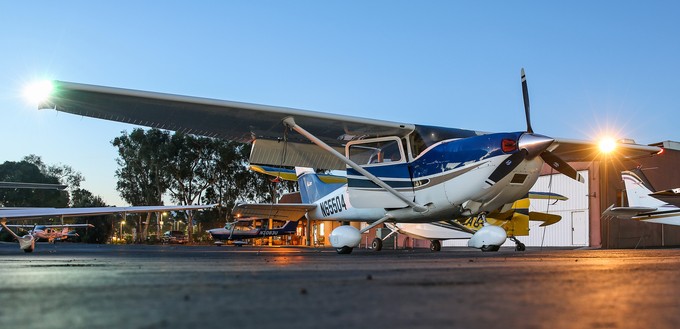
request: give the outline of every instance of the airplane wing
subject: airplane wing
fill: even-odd
[[[211,208],[218,205],[199,205],[183,206],[179,205],[177,206],[144,206],[122,207],[103,207],[81,208],[33,208],[4,210],[0,211],[0,220],[5,221],[24,219],[62,216],[67,217],[77,217],[103,215],[119,213],[132,213],[155,212],[173,211],[182,210],[195,210]]]
[[[42,189],[61,190],[65,189],[68,185],[59,184],[37,183],[12,182],[0,182],[0,188],[13,189]]]
[[[362,136],[405,136],[414,129],[414,125],[296,109],[169,94],[124,89],[58,81],[53,81],[53,91],[49,99],[38,107],[42,109],[52,108],[63,112],[104,119],[237,141],[248,142],[258,138],[277,140],[283,137],[283,130],[282,120],[290,116],[294,116],[296,123],[327,143],[333,146],[340,146],[347,140]],[[292,134],[287,141],[309,143],[308,141]]]
[[[263,141],[254,147],[255,163],[288,166],[300,166],[324,169],[345,169],[344,165],[299,134],[286,134],[282,120],[292,116],[297,124],[330,146],[341,151],[347,141],[371,137],[394,136],[405,137],[417,127],[411,124],[289,108],[134,90],[52,80],[52,91],[48,99],[39,105],[39,109],[48,109],[97,118],[242,142]],[[566,161],[589,161],[598,155],[598,146],[592,142],[564,139],[557,139],[560,145],[553,153]],[[627,157],[638,157],[659,152],[662,148],[633,144],[619,144],[617,153]],[[285,156],[295,158],[281,164],[281,142],[288,146]],[[484,134],[480,132],[459,130],[466,133]]]
[[[552,153],[567,162],[582,161],[591,161],[603,155],[598,144],[591,141],[584,141],[560,138],[556,138],[556,141],[559,145]],[[653,146],[625,143],[617,143],[613,155],[627,159],[634,159],[648,156],[661,152],[661,148]]]
[[[303,217],[307,212],[316,208],[315,204],[284,203],[274,204],[252,204],[245,203],[241,204],[237,204],[231,212],[238,218],[245,217],[270,218],[274,220],[296,221]]]
[[[50,225],[37,225],[40,226],[46,228],[63,228],[82,227],[94,227],[94,225],[90,224],[52,224]],[[8,224],[5,226],[9,227],[22,228],[34,228],[36,225],[22,224]]]
[[[651,212],[657,210],[657,208],[651,207],[615,207],[612,205],[602,213],[603,216],[609,216],[629,219],[633,217],[644,213]]]

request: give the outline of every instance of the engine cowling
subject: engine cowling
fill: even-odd
[[[361,240],[361,235],[360,231],[356,228],[352,226],[347,225],[343,225],[336,228],[332,231],[329,237],[332,246],[336,249],[346,247],[353,248],[358,246]]]
[[[493,246],[499,246],[503,244],[507,240],[507,235],[506,231],[502,228],[498,226],[488,224],[484,226],[473,235],[468,242],[468,247],[480,249],[484,247]]]

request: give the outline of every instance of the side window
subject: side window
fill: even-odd
[[[384,163],[399,162],[404,160],[402,150],[399,141],[390,139],[390,140],[373,141],[375,142],[367,141],[368,142],[354,144],[349,146],[349,159],[360,165],[379,164]]]

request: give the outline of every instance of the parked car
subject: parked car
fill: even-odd
[[[183,244],[188,242],[188,238],[187,235],[185,235],[183,231],[167,231],[162,235],[161,240],[163,243],[178,244]]]

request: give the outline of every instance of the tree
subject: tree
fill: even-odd
[[[80,236],[80,240],[87,243],[97,243],[101,244],[107,242],[113,233],[112,229],[112,225],[115,215],[108,215],[104,216],[98,216],[78,217],[76,223],[91,224],[95,226],[92,228],[77,228],[76,230]],[[72,192],[72,199],[73,207],[105,207],[109,206],[98,196],[95,196],[89,191],[82,189],[78,189]]]
[[[119,157],[116,161],[120,168],[115,172],[118,178],[117,189],[123,199],[133,206],[156,205],[163,205],[162,197],[170,186],[171,179],[169,167],[169,158],[171,147],[171,138],[169,132],[156,129],[145,130],[137,127],[129,135],[124,131],[121,136],[117,137],[112,141],[112,145],[118,148]],[[141,216],[138,222],[139,237],[146,236],[152,213],[148,213],[146,224],[142,229]]]
[[[0,202],[2,206],[9,207],[67,207],[69,203],[69,194],[65,191],[50,190],[30,189],[0,189]],[[25,160],[24,161],[16,162],[7,161],[0,165],[0,181],[29,182],[38,183],[61,184],[57,177],[48,175],[42,172],[38,166]]]
[[[217,169],[217,163],[216,140],[205,137],[198,137],[181,133],[177,133],[172,136],[171,143],[170,162],[171,166],[169,167],[172,180],[169,190],[172,199],[182,205],[190,205],[195,204],[200,201],[203,193],[215,180]],[[186,210],[187,218],[189,242],[192,243],[193,227],[193,213]]]
[[[66,191],[70,194],[74,191],[80,188],[81,182],[85,180],[81,173],[75,170],[70,166],[61,164],[57,165],[47,165],[43,162],[41,157],[33,154],[24,157],[23,161],[33,164],[39,168],[41,173],[50,177],[56,177],[60,184],[67,185]],[[74,207],[73,203],[69,202],[69,207]]]

